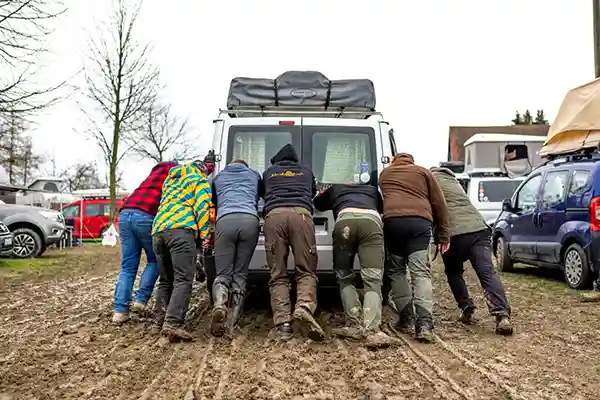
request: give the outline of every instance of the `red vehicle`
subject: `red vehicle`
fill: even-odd
[[[104,231],[110,227],[110,200],[107,198],[87,198],[82,200],[67,204],[63,209],[62,213],[65,219],[65,225],[74,227],[73,236],[75,238],[84,239],[101,238]],[[122,205],[123,199],[116,199],[117,211]],[[116,214],[114,223],[116,227],[118,224],[118,213]]]

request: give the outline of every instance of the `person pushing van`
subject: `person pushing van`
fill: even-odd
[[[346,326],[333,332],[338,336],[360,339],[365,337],[368,347],[387,347],[397,342],[380,330],[382,315],[382,297],[381,290],[384,272],[385,251],[384,247],[383,224],[380,214],[383,205],[376,181],[377,174],[373,171],[369,184],[333,184],[314,199],[315,208],[320,211],[332,210],[336,221],[332,234],[334,270],[340,287],[340,294],[345,312]],[[360,262],[360,272],[365,291],[362,305],[354,283],[354,259],[357,254]]]
[[[258,203],[261,180],[259,173],[249,167],[245,160],[234,160],[215,176],[212,182],[212,198],[213,204],[216,209],[216,230],[215,251],[216,275],[212,289],[212,293],[214,305],[211,323],[211,333],[215,336],[221,336],[225,333],[227,325],[233,330],[239,319],[243,307],[243,303],[246,293],[246,284],[248,269],[258,241],[259,233]],[[227,319],[230,301],[232,306],[229,323]]]
[[[183,327],[189,304],[195,271],[196,239],[206,240],[209,233],[209,211],[211,200],[211,188],[206,177],[207,170],[203,161],[196,161],[190,164],[179,165],[171,169],[164,183],[159,208],[153,223],[153,247],[157,257],[159,268],[159,281],[157,289],[154,317],[156,328],[162,327],[162,334],[170,339],[191,340],[192,336]]]
[[[431,236],[432,224],[436,225],[434,241],[443,253],[447,251],[450,239],[448,212],[442,191],[429,169],[414,164],[414,158],[409,153],[399,153],[394,158],[391,164],[380,173],[379,182],[383,197],[383,216],[386,247],[390,255],[389,272],[392,298],[400,317],[395,327],[404,332],[412,332],[414,326],[417,341],[432,342],[433,316],[433,295],[428,250]]]
[[[442,256],[449,285],[461,312],[460,321],[466,324],[471,324],[476,307],[470,295],[463,276],[464,270],[463,265],[465,261],[469,260],[479,279],[490,314],[496,318],[496,333],[503,335],[511,335],[513,330],[510,320],[511,311],[503,285],[498,275],[495,271],[492,259],[491,231],[482,216],[473,205],[452,171],[443,167],[432,167],[431,170],[444,195],[449,212],[450,232],[451,236],[449,249]]]
[[[286,144],[270,160],[272,165],[263,173],[264,197],[264,228],[266,256],[271,275],[269,285],[274,326],[270,333],[270,337],[277,340],[289,340],[292,336],[291,318],[307,326],[310,339],[323,341],[324,331],[313,316],[317,306],[316,289],[317,283],[316,270],[318,258],[316,248],[315,229],[313,219],[313,199],[316,194],[316,182],[312,171],[307,167],[299,164],[299,159],[292,144]],[[291,247],[295,262],[297,290],[297,299],[293,314],[290,297],[290,285],[287,268],[289,247]]]

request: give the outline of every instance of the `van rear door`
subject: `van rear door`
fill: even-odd
[[[379,134],[379,126],[367,120],[337,119],[309,118],[305,117],[302,120],[302,160],[304,164],[311,168],[318,183],[328,184],[343,183],[356,183],[368,181],[372,171],[379,172],[383,168],[377,155],[382,154],[381,141],[376,140]],[[333,264],[332,249],[332,232],[334,225],[334,220],[332,212],[316,212],[314,218],[319,261],[318,270],[331,270]]]

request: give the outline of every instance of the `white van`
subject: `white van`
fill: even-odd
[[[393,131],[380,113],[375,110],[375,94],[372,82],[364,79],[357,80],[331,81],[318,72],[290,71],[275,79],[234,78],[231,84],[227,109],[222,109],[214,121],[214,133],[212,145],[216,158],[216,174],[234,159],[242,159],[261,174],[270,166],[270,159],[283,146],[291,142],[301,158],[301,162],[311,168],[319,184],[360,182],[369,173],[375,170],[379,173],[391,162],[392,157],[397,151]],[[332,231],[334,224],[332,212],[321,213],[317,212],[314,216],[318,254],[318,274],[322,277],[332,274]],[[262,231],[250,267],[250,279],[269,272],[266,261]],[[288,268],[293,271],[293,257],[290,253]],[[258,209],[262,213],[262,199]]]

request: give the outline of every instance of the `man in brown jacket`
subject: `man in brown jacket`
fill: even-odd
[[[433,316],[433,296],[428,251],[432,230],[436,233],[434,239],[442,254],[449,249],[450,233],[448,212],[443,193],[429,169],[415,165],[413,156],[404,152],[395,156],[391,164],[380,173],[379,183],[383,198],[383,214],[385,242],[389,256],[388,272],[391,283],[392,298],[399,315],[399,319],[396,328],[405,333],[412,333],[414,328],[417,340],[425,342],[432,342]],[[410,274],[410,282],[407,275],[407,270]]]

